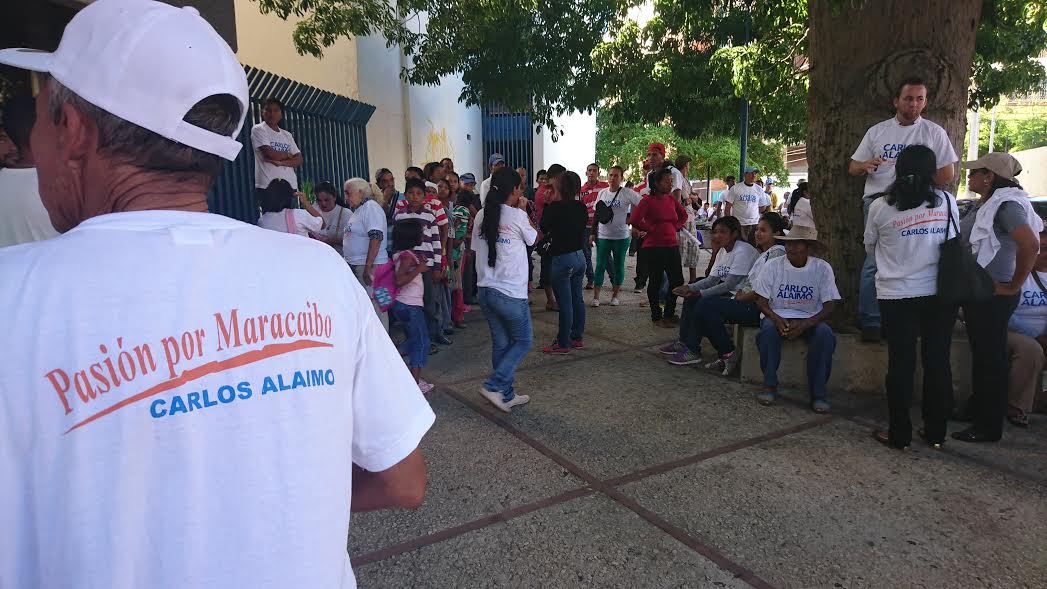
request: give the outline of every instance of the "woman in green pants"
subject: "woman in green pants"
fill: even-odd
[[[591,303],[592,308],[600,306],[600,294],[604,280],[604,272],[606,268],[611,276],[612,294],[610,305],[615,306],[620,305],[618,295],[625,276],[625,263],[630,243],[630,231],[626,221],[629,210],[640,202],[640,195],[623,184],[623,169],[617,165],[611,167],[609,177],[609,187],[602,190],[597,198],[597,203],[604,202],[611,210],[613,215],[607,223],[600,223],[594,219],[595,230],[590,232],[590,241],[596,240],[597,256],[595,264],[594,297]],[[608,267],[609,257],[613,265]]]

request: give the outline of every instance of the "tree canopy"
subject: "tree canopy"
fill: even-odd
[[[614,121],[671,125],[681,137],[734,133],[738,117],[738,98],[745,94],[750,101],[751,134],[786,141],[802,140],[806,127],[808,0],[757,2],[750,0],[653,0],[653,17],[642,25],[629,17],[629,10],[642,4],[635,0],[401,0],[393,7],[384,0],[257,0],[261,11],[300,18],[293,37],[298,52],[318,56],[340,36],[377,34],[402,47],[410,61],[402,76],[414,84],[438,84],[443,76],[460,72],[465,83],[460,99],[468,104],[497,103],[508,109],[532,111],[534,120],[549,126],[557,113],[601,107]],[[1020,94],[1045,83],[1045,69],[1033,58],[1047,47],[1047,0],[983,0],[981,25],[978,31],[970,106],[993,106],[1003,94]],[[424,27],[417,15],[428,16]]]

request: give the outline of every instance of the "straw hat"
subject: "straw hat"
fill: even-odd
[[[825,248],[825,244],[818,239],[818,233],[815,228],[801,225],[797,225],[792,228],[787,235],[777,237],[776,240],[785,242],[792,241],[806,241],[811,245],[823,249]]]

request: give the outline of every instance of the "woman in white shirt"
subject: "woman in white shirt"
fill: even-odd
[[[760,325],[760,312],[756,302],[757,298],[752,285],[761,271],[769,261],[786,254],[784,246],[778,243],[778,239],[785,234],[786,222],[776,211],[762,214],[754,234],[756,247],[759,252],[746,276],[737,287],[733,297],[706,297],[696,308],[699,338],[704,335],[717,351],[717,360],[706,366],[721,371],[725,377],[735,373],[740,365],[741,356],[727,330],[727,323],[756,328]],[[696,349],[694,354],[680,352],[670,357],[669,362],[676,365],[685,365],[700,361],[700,354]]]
[[[1010,318],[1007,344],[1010,360],[1009,401],[1007,412],[1008,421],[1018,427],[1029,427],[1028,415],[1035,410],[1047,413],[1047,396],[1044,392],[1041,383],[1047,345],[1047,231],[1039,233],[1040,249],[1034,268],[1022,287],[1018,306]]]
[[[528,296],[528,282],[527,247],[535,244],[537,233],[526,213],[516,206],[523,192],[519,175],[511,168],[501,168],[494,173],[482,210],[478,212],[473,228],[472,247],[475,253],[479,304],[483,310],[491,331],[493,371],[483,384],[480,393],[493,405],[502,411],[509,412],[513,406],[525,404],[531,399],[528,395],[517,394],[513,388],[515,371],[532,347],[532,330]]]
[[[323,226],[320,231],[310,233],[310,236],[332,246],[341,256],[343,253],[342,248],[343,236],[349,221],[350,211],[338,203],[339,192],[332,183],[324,181],[316,185],[314,192],[317,207],[321,214],[323,221]]]
[[[737,218],[733,216],[719,218],[712,226],[712,239],[718,251],[709,276],[692,283],[674,289],[674,294],[684,297],[678,340],[659,348],[661,353],[672,356],[669,361],[679,365],[700,363],[700,344],[704,334],[701,308],[712,298],[730,298],[749,273],[759,253],[754,247],[742,239],[742,228]]]
[[[286,180],[277,178],[271,181],[267,188],[261,192],[260,201],[262,214],[258,221],[258,225],[263,228],[282,232],[295,233],[302,236],[308,237],[311,232],[319,232],[324,224],[321,214],[310,203],[307,196],[301,192],[296,192]],[[296,198],[303,208],[292,208]]]
[[[873,434],[876,440],[892,448],[903,449],[911,445],[912,431],[910,412],[915,377],[918,337],[924,377],[922,408],[924,428],[921,434],[931,447],[940,448],[946,434],[947,414],[952,398],[952,379],[950,367],[950,347],[958,307],[943,302],[937,295],[937,282],[940,247],[949,234],[956,236],[959,216],[953,196],[934,188],[934,179],[938,166],[934,152],[924,145],[910,145],[902,151],[896,161],[897,179],[888,191],[870,205],[864,237],[867,252],[875,256],[877,266],[876,293],[888,346],[888,367],[886,381],[890,429]]]
[[[800,182],[792,193],[789,201],[788,210],[788,215],[791,222],[791,226],[804,226],[816,228],[809,195],[809,188],[807,182]]]
[[[385,243],[388,224],[382,204],[374,198],[374,192],[368,182],[361,178],[352,178],[344,183],[344,195],[349,211],[348,217],[342,237],[342,254],[362,286],[363,285],[369,296],[373,295],[372,283],[376,266],[384,265],[389,262],[389,255]],[[388,330],[388,315],[380,310],[376,301],[371,300],[384,327]]]

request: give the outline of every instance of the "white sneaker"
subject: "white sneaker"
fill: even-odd
[[[511,410],[509,405],[503,401],[503,397],[501,392],[491,391],[485,389],[482,386],[479,393],[486,398],[490,403],[500,410],[507,413]]]
[[[528,395],[516,394],[513,399],[504,404],[509,408],[520,405],[524,405],[530,401],[530,397]]]
[[[612,298],[610,302],[610,306],[617,306],[621,305],[619,299],[615,297],[616,298]]]
[[[593,299],[590,304],[590,306],[595,308],[600,306],[600,302],[599,299]]]
[[[643,289],[637,288],[633,290],[634,295],[635,294],[640,294],[646,291]]]
[[[418,387],[423,394],[427,394],[431,392],[435,387],[432,383],[419,379],[417,382]]]

